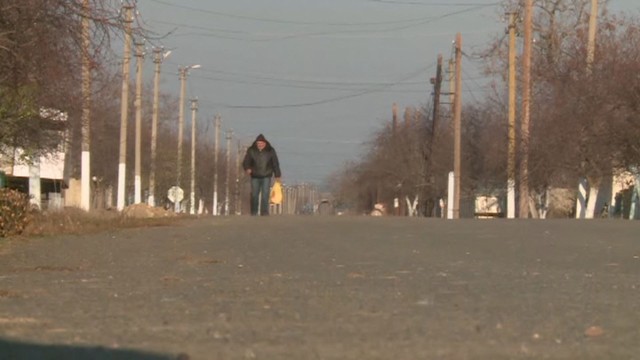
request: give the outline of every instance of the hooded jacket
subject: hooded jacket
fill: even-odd
[[[242,164],[245,171],[251,168],[251,177],[262,178],[267,178],[273,176],[277,178],[281,178],[281,173],[278,158],[275,150],[261,133],[247,150]],[[261,152],[258,148],[256,143],[259,141],[263,141],[267,144]]]

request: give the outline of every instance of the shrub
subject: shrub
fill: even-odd
[[[4,188],[0,188],[0,237],[4,237],[14,235],[18,235],[22,233],[28,223],[30,206],[28,195],[15,190]]]

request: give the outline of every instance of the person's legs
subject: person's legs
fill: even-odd
[[[260,214],[264,216],[265,216],[269,215],[270,193],[270,178],[263,178],[262,181],[260,188],[261,188],[261,195]]]
[[[261,181],[262,179],[252,177],[251,180],[251,197],[250,201],[251,205],[251,215],[256,216],[254,215],[258,215],[259,198],[261,187]]]

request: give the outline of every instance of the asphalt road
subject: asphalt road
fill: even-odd
[[[0,241],[0,359],[177,359],[306,359],[640,359],[640,222],[609,220],[579,221],[442,220],[411,218],[347,217],[237,217],[191,220],[177,226],[122,230],[95,235]]]

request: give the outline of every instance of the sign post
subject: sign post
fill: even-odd
[[[175,204],[175,212],[178,213],[180,212],[180,203],[184,198],[184,193],[183,189],[177,186],[173,186],[168,190],[167,195],[168,199]]]

